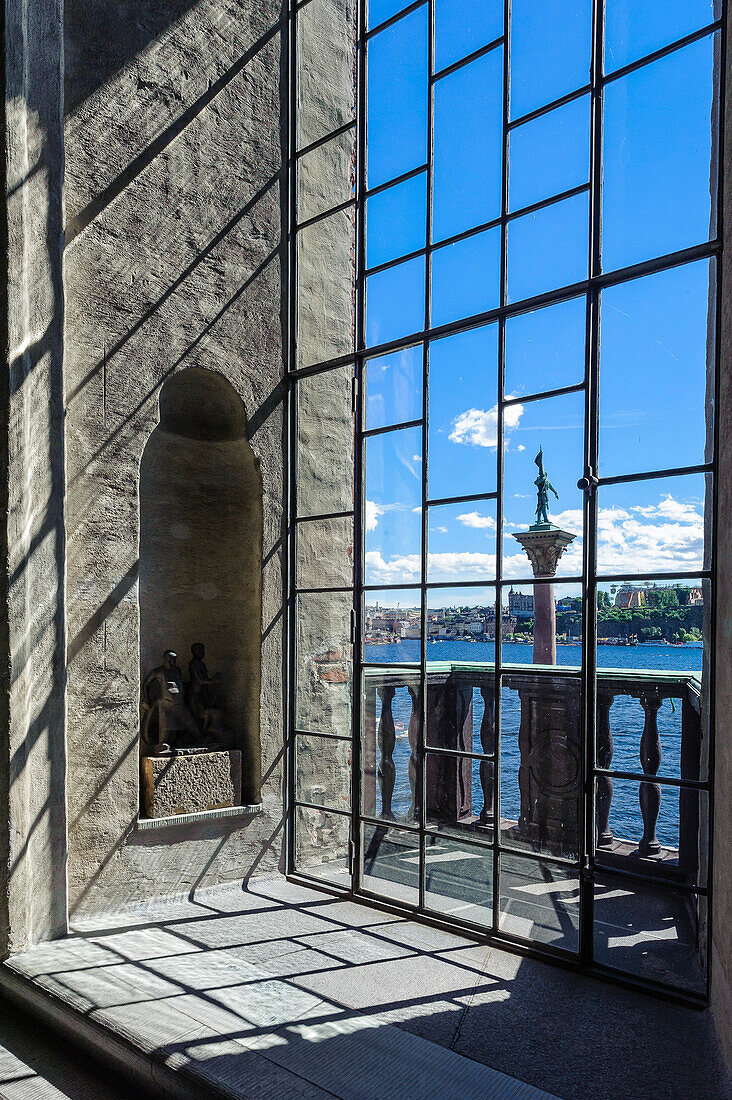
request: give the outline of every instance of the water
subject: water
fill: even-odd
[[[701,672],[703,651],[701,642],[680,647],[646,644],[635,647],[597,646],[598,668]],[[517,820],[519,811],[518,769],[519,763],[518,738],[520,707],[517,692],[504,688],[502,695],[501,778],[501,816]],[[614,742],[613,769],[640,772],[639,749],[645,716],[639,701],[628,696],[618,696],[609,713]],[[392,806],[397,817],[405,815],[412,799],[407,775],[410,752],[407,730],[412,705],[405,687],[397,691],[392,706],[396,729],[395,763],[397,772]],[[637,842],[643,830],[638,801],[638,783],[616,779],[609,825],[615,835]],[[680,774],[681,726],[681,700],[665,700],[657,714],[662,750],[660,774],[677,778]],[[437,641],[428,645],[427,661],[494,662],[494,642]],[[663,787],[657,834],[662,844],[678,848],[679,804],[678,789]],[[406,639],[398,644],[365,646],[366,662],[382,664],[419,662],[420,642]],[[530,665],[532,660],[532,646],[503,642],[504,663]],[[581,647],[577,644],[557,647],[557,665],[580,667]],[[483,699],[476,688],[473,695],[473,748],[481,752],[479,732],[483,714]],[[473,812],[478,814],[483,803],[476,761],[473,767]]]

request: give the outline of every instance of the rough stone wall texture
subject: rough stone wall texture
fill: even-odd
[[[732,567],[732,356],[732,190],[728,182],[723,196],[724,254],[721,273],[722,287],[720,370],[718,417],[718,468],[720,472],[717,499],[717,551],[716,574],[717,596],[715,713],[715,769],[713,897],[711,969],[711,997],[716,1026],[728,1066],[732,1072],[732,892],[730,868],[732,857]],[[726,63],[726,117],[723,180],[732,181],[732,125],[728,122],[732,114],[732,66],[728,56]],[[732,10],[727,35],[732,28]]]
[[[69,881],[71,914],[107,909],[128,901],[273,870],[281,864],[283,821],[283,503],[284,497],[283,336],[281,258],[285,85],[282,66],[284,19],[281,0],[201,0],[194,2],[67,0],[66,9],[66,327],[68,622]],[[134,830],[138,811],[139,603],[138,599],[139,479],[142,452],[158,421],[158,392],[168,376],[193,366],[222,373],[246,406],[249,442],[260,466],[263,488],[261,731],[262,735],[263,813],[244,825],[232,819],[145,833]]]
[[[63,369],[62,217],[63,131],[61,109],[62,39],[61,6],[58,0],[40,0],[32,5],[10,0],[5,4],[5,158],[7,248],[2,295],[7,327],[5,335],[8,364],[0,402],[1,495],[5,525],[0,538],[2,587],[0,637],[0,956],[64,931],[66,916],[64,689]]]

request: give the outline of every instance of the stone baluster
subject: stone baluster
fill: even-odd
[[[421,793],[417,789],[418,757],[420,742],[421,716],[421,692],[419,687],[406,685],[411,701],[411,710],[408,727],[408,735],[411,753],[408,768],[408,773],[411,795],[411,801],[408,816],[409,820],[413,820],[418,817],[419,800]]]
[[[614,698],[612,694],[598,692],[597,699],[596,726],[596,750],[598,767],[607,769],[611,767],[614,750],[614,745],[610,721],[610,711]],[[596,842],[598,847],[610,847],[613,843],[614,837],[609,825],[609,818],[613,795],[613,780],[607,776],[598,776],[596,790],[596,820],[597,838]]]
[[[657,720],[658,711],[663,700],[656,694],[644,693],[639,697],[645,716],[644,726],[640,746],[640,757],[641,769],[645,775],[655,776],[660,768],[661,758],[661,746]],[[656,834],[656,825],[660,808],[661,789],[659,784],[646,781],[640,784],[639,799],[644,828],[643,836],[638,846],[641,856],[655,855],[659,853],[661,847]]]
[[[377,689],[381,705],[381,712],[379,721],[377,738],[380,755],[377,772],[381,796],[381,817],[390,820],[396,820],[392,810],[392,799],[396,775],[396,769],[393,757],[396,740],[395,727],[392,709],[392,703],[397,689],[393,686],[382,686]]]
[[[479,818],[481,825],[494,825],[495,821],[494,790],[494,778],[495,768],[493,760],[481,760],[479,766],[479,776],[482,792],[483,806],[480,812]],[[484,711],[480,729],[480,739],[482,751],[487,754],[495,754],[495,700],[493,686],[480,686],[480,690],[484,705]]]

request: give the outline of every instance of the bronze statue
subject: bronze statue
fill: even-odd
[[[223,725],[224,710],[216,704],[222,675],[210,676],[204,660],[205,649],[202,643],[194,643],[191,648],[192,658],[189,664],[190,680],[184,685],[181,671],[175,651],[167,650],[163,656],[163,664],[152,670],[145,679],[142,686],[141,736],[144,755],[154,755],[198,752],[217,745],[224,747],[232,739]]]
[[[186,699],[189,709],[197,721],[200,732],[204,737],[217,739],[223,733],[222,726],[223,709],[215,706],[221,681],[220,672],[210,677],[204,660],[206,647],[201,643],[194,643],[191,648],[192,658],[189,664],[189,681],[186,687]]]
[[[541,447],[535,459],[535,463],[539,469],[539,475],[534,483],[537,487],[538,497],[535,526],[549,524],[548,512],[549,490],[559,499],[559,495],[554,487],[550,482],[544,469],[542,448]]]
[[[141,735],[144,748],[152,755],[173,751],[177,748],[182,735],[189,735],[195,739],[199,737],[199,730],[195,719],[185,701],[181,669],[177,664],[177,653],[168,649],[163,655],[163,664],[153,669],[144,680],[142,687],[142,720]]]

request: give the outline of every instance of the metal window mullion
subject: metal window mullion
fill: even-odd
[[[502,709],[501,702],[503,544],[504,506],[504,419],[505,397],[505,309],[507,302],[507,244],[508,224],[509,142],[511,27],[511,0],[504,0],[503,7],[504,30],[503,43],[502,133],[501,219],[500,317],[498,323],[497,404],[496,529],[497,533],[496,550],[496,563],[494,649],[494,742],[493,803],[494,816],[493,845],[492,926],[494,935],[499,933],[501,864],[500,857],[500,832],[501,810],[500,798]]]
[[[423,347],[421,520],[421,599],[420,702],[421,716],[417,775],[414,780],[419,784],[419,908],[426,908],[426,852],[425,837],[427,788],[425,747],[427,736],[427,640],[428,634],[427,611],[428,529],[428,500],[429,416],[429,364],[430,348],[429,341],[424,340]],[[432,79],[434,59],[435,0],[428,0],[428,77],[426,91],[427,97],[427,157],[425,243],[426,250],[424,311],[425,331],[429,331],[431,323],[432,261],[431,251],[433,218],[434,150],[434,85]]]
[[[359,353],[364,344],[365,317],[366,213],[366,152],[367,130],[366,80],[367,50],[366,33],[368,0],[358,0],[357,10],[356,79],[356,167],[357,189],[356,220],[356,288],[354,337],[356,398],[354,414],[354,489],[356,500],[354,519],[354,564],[352,660],[352,769],[351,810],[351,891],[357,894],[362,888],[362,833],[360,815],[362,799],[363,659],[363,538],[364,532],[363,451],[364,357]]]
[[[594,786],[597,653],[596,571],[597,493],[590,488],[584,499],[583,598],[582,724],[582,795],[580,807],[580,836],[584,838],[584,850],[581,854],[579,934],[579,954],[582,965],[589,965],[594,955],[594,886],[592,876],[595,837]],[[587,320],[585,427],[585,476],[594,476],[598,465],[598,408],[600,309],[600,290],[597,280],[601,272],[602,190],[602,140],[603,106],[602,80],[604,43],[604,0],[594,0],[591,75],[591,143],[589,247],[588,263],[590,281]]]

